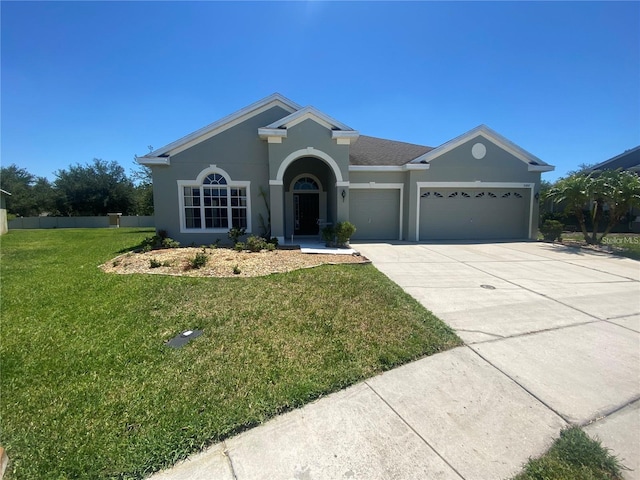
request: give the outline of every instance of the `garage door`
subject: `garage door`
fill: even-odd
[[[458,240],[521,239],[528,238],[529,232],[530,189],[505,188],[421,188],[419,233],[421,240]]]
[[[400,208],[400,189],[350,189],[350,221],[355,225],[357,230],[353,237],[354,240],[398,240],[400,224],[399,212]]]

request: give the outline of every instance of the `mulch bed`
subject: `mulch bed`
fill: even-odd
[[[370,263],[367,258],[359,255],[311,254],[302,253],[298,250],[285,250],[263,251],[256,253],[246,251],[240,252],[226,248],[202,248],[188,247],[154,250],[149,252],[129,253],[121,255],[99,266],[102,270],[108,273],[125,274],[139,273],[199,277],[253,277],[285,272],[327,264],[357,264]],[[209,257],[206,265],[197,269],[191,267],[189,261],[202,251]],[[161,266],[151,267],[152,262]]]

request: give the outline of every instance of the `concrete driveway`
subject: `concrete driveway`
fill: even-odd
[[[602,439],[635,472],[627,472],[627,478],[640,478],[640,274],[640,262],[560,245],[528,242],[524,243],[450,244],[361,244],[354,247],[373,261],[374,265],[455,330],[473,352],[511,380],[568,423],[588,426],[587,432]]]
[[[354,479],[381,480],[446,479],[502,480],[516,475],[529,458],[542,454],[567,424],[587,425],[586,432],[601,439],[632,471],[624,472],[627,479],[640,479],[640,262],[540,243],[497,243],[493,244],[361,244],[354,246],[383,272],[456,330],[467,345],[418,360],[377,376],[288,413],[216,445],[163,472],[153,475],[153,480]]]

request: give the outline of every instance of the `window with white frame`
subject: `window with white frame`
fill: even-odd
[[[228,176],[218,173],[209,173],[200,181],[193,182],[179,181],[181,200],[181,223],[184,230],[188,232],[203,231],[223,231],[235,227],[248,229],[250,213],[249,198],[249,182],[231,182]]]

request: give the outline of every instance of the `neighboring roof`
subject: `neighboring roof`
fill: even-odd
[[[504,149],[528,165],[528,170],[542,172],[551,171],[555,168],[523,149],[485,125],[479,125],[473,129],[449,141],[413,160],[412,163],[428,163],[447,152],[476,137],[481,136]]]
[[[0,191],[3,195],[4,194],[11,196],[12,194],[4,190],[0,189]]]
[[[632,171],[636,172],[640,172],[640,145],[624,152],[589,169],[589,171],[614,170],[620,169]]]
[[[386,165],[395,166],[401,166],[432,150],[432,147],[425,146],[391,140],[368,136],[360,135],[356,141],[351,144],[349,158],[350,165],[359,165],[382,166]]]

